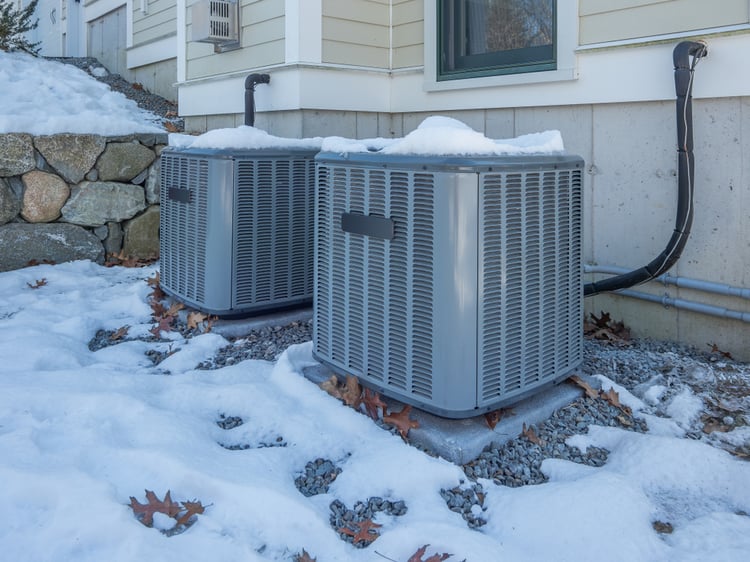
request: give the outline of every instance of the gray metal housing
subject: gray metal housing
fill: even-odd
[[[183,149],[169,147],[161,153],[160,192],[160,283],[164,291],[194,308],[220,316],[239,316],[308,303],[312,300],[313,257],[314,150],[290,149],[233,150]]]
[[[502,407],[567,377],[582,361],[582,158],[566,155],[502,156],[487,158],[453,158],[321,153],[316,158],[317,181],[315,228],[314,357],[339,373],[356,375],[362,383],[388,396],[445,417],[464,418]]]

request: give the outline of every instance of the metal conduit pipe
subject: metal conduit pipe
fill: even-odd
[[[653,279],[655,281],[683,288],[726,296],[737,297],[750,300],[750,289],[747,288],[683,277],[671,275],[667,273]],[[627,273],[629,269],[617,266],[585,264],[583,269],[587,273],[599,273],[616,275]]]
[[[667,307],[671,306],[676,308],[723,318],[738,320],[746,323],[750,323],[750,313],[733,310],[725,308],[667,296],[652,295],[629,289],[623,289],[615,292],[615,294],[657,303]]]

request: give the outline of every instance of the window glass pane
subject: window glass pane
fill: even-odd
[[[555,69],[555,0],[439,0],[439,79],[547,70]]]

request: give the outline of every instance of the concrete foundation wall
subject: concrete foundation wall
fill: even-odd
[[[507,109],[495,109],[443,112],[496,139],[550,129],[560,129],[567,151],[582,156],[586,163],[584,210],[584,262],[633,268],[644,266],[663,250],[673,231],[676,211],[677,186],[675,109],[673,101]],[[687,248],[670,274],[741,287],[750,287],[750,164],[741,154],[750,154],[750,98],[746,97],[694,100],[695,170],[695,218]],[[632,328],[635,335],[688,343],[704,350],[711,343],[739,358],[750,360],[750,323],[715,317],[618,296],[604,295],[586,299],[586,312],[606,311]],[[255,125],[277,135],[291,138],[336,135],[359,138],[404,136],[432,113],[381,113],[303,110],[259,113]],[[718,306],[750,314],[750,300],[716,296],[650,282],[636,290]],[[243,115],[188,118],[185,125],[194,132],[242,123]]]

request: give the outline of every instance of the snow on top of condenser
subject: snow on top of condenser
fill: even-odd
[[[373,139],[355,140],[338,137],[326,137],[322,144],[322,150],[328,152],[346,153],[357,152],[378,152],[382,154],[438,156],[475,156],[540,154],[559,153],[565,151],[561,133],[556,130],[552,130],[524,135],[509,139],[491,139],[458,120],[442,116],[431,116],[424,120],[419,127],[402,138],[392,139],[377,138]]]
[[[225,128],[212,130],[198,136],[175,133],[169,135],[169,144],[174,147],[181,148],[224,149],[254,150],[259,149],[284,149],[289,148],[319,150],[323,141],[322,137],[295,139],[275,136],[255,127],[243,125],[235,128]]]

